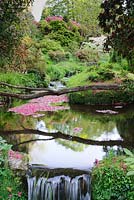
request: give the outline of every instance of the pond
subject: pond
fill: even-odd
[[[78,136],[87,139],[91,139],[100,141],[115,140],[122,140],[133,143],[134,141],[134,136],[133,132],[134,128],[134,105],[110,107],[106,106],[102,107],[93,106],[71,105],[69,109],[65,110],[42,112],[45,115],[29,116],[20,115],[12,112],[6,112],[1,111],[1,128],[5,127],[4,128],[8,130],[17,130],[21,129],[26,128],[38,129],[42,131],[54,132],[58,130],[63,133],[68,134],[71,136]],[[71,168],[83,170],[88,170],[92,168],[96,160],[101,160],[107,153],[110,148],[117,150],[121,149],[121,147],[113,146],[113,147],[93,145],[87,145],[75,142],[60,139],[55,140],[31,142],[24,145],[20,145],[15,148],[18,150],[27,152],[29,155],[29,163],[32,164],[44,165],[48,168]],[[49,138],[45,136],[33,135],[35,136],[22,134],[23,135],[12,135],[7,138],[8,142],[14,144],[33,139],[45,139]]]

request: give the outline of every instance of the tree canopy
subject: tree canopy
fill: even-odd
[[[1,1],[0,2],[0,55],[5,58],[7,56],[9,57],[12,52],[14,51],[14,47],[17,46],[18,43],[23,34],[22,27],[21,29],[20,23],[22,20],[22,12],[34,1],[32,0],[13,0],[11,1],[5,0]]]
[[[48,16],[61,16],[67,19],[75,20],[76,21],[85,26],[86,30],[87,33],[94,34],[99,30],[98,27],[98,20],[97,18],[100,12],[100,8],[101,0],[61,0],[49,0],[46,2],[46,6],[43,12],[42,18],[44,18]]]
[[[101,27],[103,28],[104,32],[108,34],[107,40],[105,44],[105,47],[108,51],[111,46],[115,51],[119,55],[127,59],[131,67],[134,63],[134,1],[130,0],[105,0],[101,5],[102,9],[103,9],[99,16],[100,24]]]

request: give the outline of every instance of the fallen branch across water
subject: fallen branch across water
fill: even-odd
[[[102,141],[87,139],[76,136],[74,136],[66,134],[63,133],[58,131],[59,132],[52,133],[39,131],[39,130],[29,129],[27,129],[23,130],[10,130],[4,131],[0,130],[0,135],[3,136],[1,135],[6,135],[17,134],[15,135],[21,134],[25,134],[30,135],[28,134],[32,135],[30,134],[37,135],[48,136],[53,137],[49,139],[62,139],[70,141],[72,141],[88,145],[106,146],[116,146],[114,145],[118,146],[127,147],[129,146],[134,147],[134,143],[133,142],[129,142],[121,140],[116,140]]]
[[[91,90],[117,90],[121,89],[121,85],[115,84],[106,84],[108,85],[100,84],[94,84],[96,85],[81,86],[70,88],[59,90],[53,90],[46,88],[38,88],[39,90],[38,92],[31,94],[12,93],[4,92],[0,92],[0,96],[11,97],[19,99],[27,100],[30,99],[42,97],[48,95],[59,95],[71,93],[75,92]],[[37,90],[37,88],[34,88],[35,89],[33,90]],[[32,89],[31,87],[31,92],[33,89],[33,87]]]

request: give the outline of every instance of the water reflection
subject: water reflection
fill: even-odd
[[[84,146],[85,148],[81,151],[75,151],[74,149],[68,148],[66,148],[70,145],[70,141],[65,141],[61,140],[60,144],[53,140],[52,141],[42,142],[37,142],[32,145],[29,151],[30,157],[30,163],[33,164],[43,164],[47,166],[45,167],[52,168],[60,168],[62,165],[62,168],[72,168],[86,170],[90,169],[93,166],[96,159],[101,160],[105,154],[104,148],[99,146],[85,145]],[[96,139],[98,140],[107,140],[112,139],[116,140],[121,139],[120,135],[118,133],[116,128],[111,131],[113,132],[104,132],[101,136]],[[41,121],[40,123],[39,121],[38,129],[40,125],[40,127],[43,132],[43,121]],[[75,147],[78,143],[71,142]],[[44,122],[44,133],[46,130],[46,126]],[[38,138],[47,138],[42,136],[41,136]],[[81,144],[78,145],[81,146]]]
[[[45,116],[36,119],[31,117],[23,117],[19,115],[3,112],[0,113],[1,122],[0,125],[1,130],[3,129],[8,130],[19,129],[23,126],[29,128],[36,128],[41,130],[41,127],[36,127],[39,121],[43,122],[42,126],[42,130],[53,131],[58,130],[66,134],[70,134],[70,136],[78,136],[86,139],[105,140],[123,140],[127,141],[134,142],[134,132],[133,134],[134,126],[134,106],[132,105],[127,107],[121,108],[108,107],[103,108],[91,106],[74,106],[69,110],[65,111],[61,111],[49,113],[45,113]],[[45,164],[47,167],[54,168],[60,167],[65,168],[69,168],[88,169],[93,166],[95,159],[101,160],[106,153],[109,147],[105,146],[96,146],[86,145],[66,140],[58,139],[59,140],[45,141],[39,141],[23,146],[22,145],[20,150],[29,151],[30,159],[30,163],[37,164]],[[12,135],[6,139],[13,144],[21,142],[29,139],[33,139],[34,136],[23,135],[21,136]],[[109,109],[114,110],[119,112],[119,114],[115,115],[96,113],[97,109]],[[36,136],[41,139],[46,137]],[[113,147],[116,149],[119,147]]]

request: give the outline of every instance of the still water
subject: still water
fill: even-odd
[[[70,110],[65,110],[54,112],[45,112],[45,116],[34,118],[30,116],[25,117],[17,114],[8,112],[9,113],[1,114],[1,121],[6,129],[19,129],[23,126],[29,128],[34,128],[38,129],[42,131],[54,132],[58,130],[66,134],[78,136],[86,139],[103,140],[117,140],[134,141],[134,107],[133,105],[121,107],[106,107],[84,106],[71,106]],[[91,169],[96,159],[101,160],[105,156],[107,152],[110,147],[104,146],[86,145],[74,142],[61,139],[45,141],[38,141],[30,143],[25,146],[20,145],[19,148],[28,152],[29,156],[29,160],[30,164],[39,164],[44,165],[49,168],[72,168],[86,170]],[[47,137],[43,136],[34,136],[24,135],[18,136],[12,135],[10,138],[10,142],[14,144],[20,142],[33,138],[43,139]],[[96,110],[102,111],[106,110],[110,110],[115,111],[116,114],[111,114],[107,113],[96,112]],[[118,149],[121,147],[114,146],[113,149]]]

